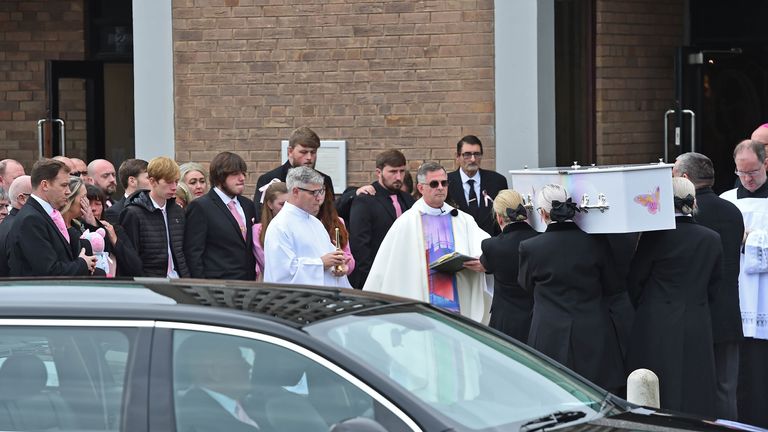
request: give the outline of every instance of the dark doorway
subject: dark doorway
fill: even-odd
[[[768,120],[768,35],[757,25],[751,25],[749,21],[768,14],[768,2],[753,0],[736,0],[725,2],[710,0],[690,1],[690,46],[682,48],[678,51],[677,108],[692,110],[696,116],[695,137],[691,143],[689,132],[689,116],[673,115],[671,131],[682,118],[680,147],[671,146],[670,161],[674,160],[675,155],[693,149],[706,155],[713,160],[716,172],[715,187],[717,193],[733,188],[736,180],[732,151],[739,141],[749,138],[753,130]],[[675,137],[669,136],[670,143]]]

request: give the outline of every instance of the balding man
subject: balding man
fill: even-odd
[[[714,346],[716,380],[717,384],[716,397],[716,414],[719,419],[737,420],[737,391],[739,364],[739,347],[743,336],[739,298],[739,276],[742,241],[744,234],[744,225],[741,213],[734,204],[717,196],[712,189],[715,177],[715,173],[712,161],[705,155],[693,152],[678,155],[672,171],[674,177],[686,177],[696,186],[696,204],[698,211],[695,216],[698,223],[719,233],[723,251],[723,275],[718,292],[710,306]]]
[[[768,362],[768,322],[765,318],[768,313],[768,304],[765,300],[765,291],[768,287],[768,273],[760,269],[746,270],[746,256],[743,252],[740,256],[739,289],[739,297],[743,332],[745,337],[740,346],[740,356],[738,390],[738,413],[739,421],[763,427],[768,427],[768,412],[765,408],[765,402],[768,398],[768,370],[765,366]],[[751,239],[757,239],[758,247],[760,236],[768,233],[768,223],[764,215],[768,214],[768,184],[766,150],[763,142],[752,140],[744,140],[737,145],[734,151],[736,174],[739,178],[739,186],[722,194],[721,198],[732,202],[741,212],[746,233],[745,240],[747,253],[750,249]]]
[[[23,166],[17,161],[13,159],[5,159],[0,162],[0,186],[7,191],[11,184],[16,178],[25,174]]]
[[[17,214],[27,201],[32,192],[31,177],[27,175],[16,178],[11,184],[8,193],[10,199],[11,209],[8,215],[0,225],[0,277],[9,277],[8,256],[8,249],[6,245],[6,240],[14,225],[14,220]]]
[[[62,162],[70,169],[70,173],[75,170],[75,165],[73,161],[69,158],[65,156],[59,155],[58,156],[54,156],[52,159],[61,161]]]
[[[87,177],[87,166],[85,162],[81,159],[77,158],[71,158],[74,165],[74,171],[70,172],[70,176],[80,176],[84,181]]]
[[[89,164],[87,168],[88,175],[87,182],[100,188],[106,197],[106,206],[111,207],[114,203],[111,196],[116,190],[116,172],[113,164],[107,160],[101,159],[96,159]]]

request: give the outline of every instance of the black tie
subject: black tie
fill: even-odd
[[[476,193],[474,187],[475,180],[471,179],[470,178],[467,182],[469,186],[469,195],[468,205],[470,209],[477,209],[478,207],[478,201]]]

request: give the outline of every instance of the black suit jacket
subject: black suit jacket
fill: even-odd
[[[479,203],[477,210],[471,210],[468,205],[464,192],[461,176],[458,170],[448,173],[449,184],[448,189],[447,201],[466,213],[472,215],[479,227],[487,232],[492,236],[498,235],[500,230],[493,217],[492,212],[492,203],[488,202],[484,199],[483,192],[486,192],[491,199],[495,198],[499,191],[507,189],[508,185],[506,177],[494,171],[480,169],[480,187],[481,193],[478,197]]]
[[[606,389],[614,389],[622,386],[625,381],[623,362],[619,344],[611,325],[606,299],[623,289],[617,282],[609,246],[604,237],[591,235],[582,231],[572,222],[550,223],[545,233],[519,243],[520,265],[518,281],[523,288],[532,291],[534,296],[534,311],[528,340],[528,344]]]
[[[260,176],[257,181],[256,190],[253,199],[256,217],[255,221],[256,223],[260,222],[262,204],[261,206],[261,193],[258,188],[260,188],[276,178],[285,183],[288,172],[292,167],[288,160],[284,164]],[[321,172],[324,178],[326,186],[330,186],[331,190],[333,189],[332,179],[327,175]]]
[[[124,207],[126,199],[124,195],[120,200],[114,202],[112,206],[108,208],[105,208],[103,215],[106,221],[113,225],[119,225],[119,220],[120,214]]]
[[[60,233],[53,221],[43,208],[35,199],[31,197],[16,216],[13,229],[6,243],[10,250],[9,260],[10,276],[89,276],[90,272],[84,260],[73,254],[73,248]],[[71,239],[77,242],[79,239]]]
[[[740,341],[743,336],[739,298],[738,278],[740,269],[741,242],[745,231],[742,214],[733,203],[721,198],[710,188],[704,188],[696,190],[696,198],[698,209],[695,219],[702,225],[719,233],[723,250],[723,276],[719,291],[710,306],[712,317],[713,335],[715,343]]]
[[[177,415],[178,432],[210,432],[217,431],[240,432],[253,432],[263,430],[258,429],[235,418],[233,414],[228,412],[215,400],[203,390],[198,388],[193,388],[179,398]],[[263,420],[251,418],[260,425],[266,424]]]
[[[361,290],[366,280],[375,257],[382,242],[388,231],[396,219],[395,209],[389,192],[376,181],[372,184],[376,190],[376,195],[360,194],[353,199],[350,214],[350,248],[355,260],[355,269],[349,277],[351,286]],[[403,212],[411,208],[415,201],[410,194],[400,191],[396,193]]]
[[[185,230],[184,253],[193,278],[255,280],[255,258],[253,252],[253,240],[252,229],[255,216],[253,202],[249,199],[241,196],[237,197],[245,215],[246,235],[243,239],[238,223],[225,204],[212,188],[208,193],[192,201],[187,208]]]
[[[9,213],[0,225],[0,277],[9,277],[9,250],[6,243],[14,224],[14,220],[20,209],[12,208]]]

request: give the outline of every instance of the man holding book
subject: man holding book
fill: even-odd
[[[484,295],[486,280],[483,267],[477,258],[481,253],[481,242],[490,235],[480,228],[471,216],[445,204],[448,187],[447,173],[439,163],[425,162],[417,172],[418,188],[423,196],[394,223],[383,240],[363,289],[417,299],[466,316],[480,322],[486,313]],[[463,261],[462,266],[441,265],[442,271],[435,268],[430,268],[430,264],[437,264],[442,256],[453,254],[452,261]]]

